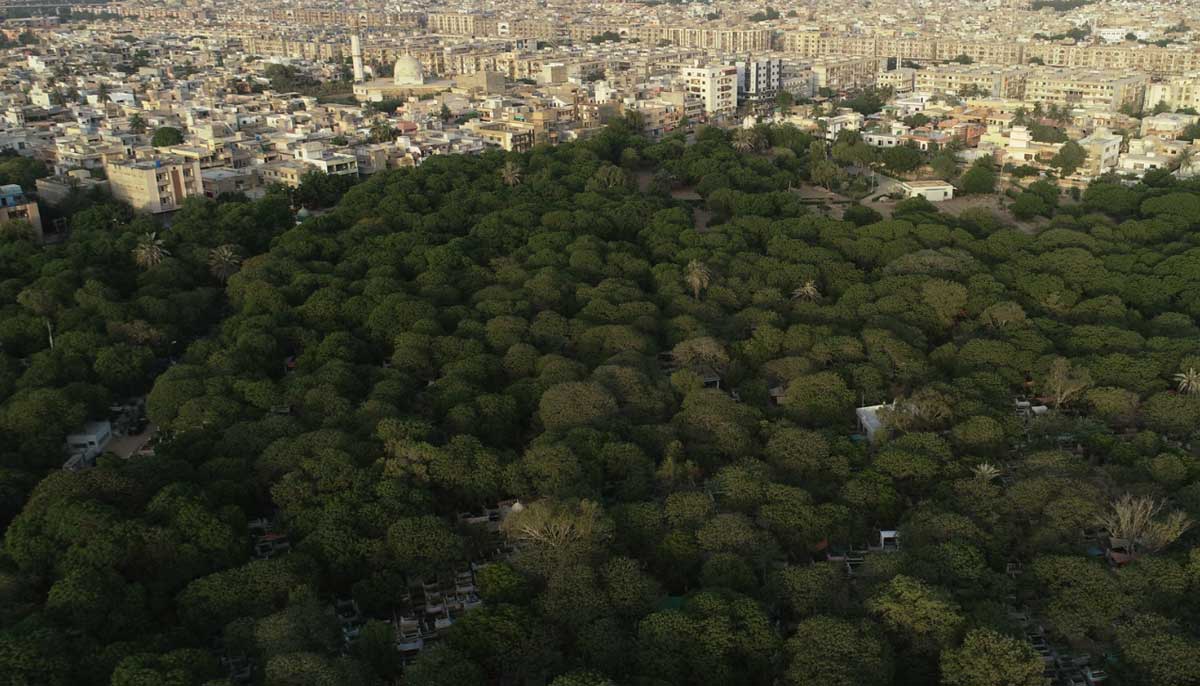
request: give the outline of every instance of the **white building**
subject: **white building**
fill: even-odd
[[[952,199],[954,195],[954,186],[948,182],[932,180],[928,181],[911,181],[902,183],[901,188],[909,199],[919,196],[923,197],[931,202],[939,202]]]
[[[358,175],[357,158],[353,155],[339,153],[327,148],[320,141],[311,141],[303,143],[295,154],[296,159],[316,168],[329,175]]]
[[[861,114],[850,110],[846,110],[832,116],[818,119],[825,124],[825,138],[831,141],[836,140],[838,133],[843,130],[861,130],[865,121],[865,117]]]
[[[1121,146],[1123,142],[1122,136],[1111,133],[1108,129],[1101,127],[1096,130],[1090,135],[1080,140],[1079,145],[1086,151],[1088,156],[1082,170],[1087,176],[1099,176],[1115,168],[1119,160]]]
[[[1140,133],[1142,137],[1155,137],[1167,140],[1177,139],[1190,126],[1200,121],[1200,116],[1183,114],[1167,113],[1156,114],[1142,119]]]
[[[736,66],[685,67],[681,72],[687,92],[694,94],[704,104],[704,111],[709,117],[728,115],[736,110],[738,102],[737,82],[738,78],[738,71]]]
[[[1140,178],[1150,171],[1170,168],[1183,144],[1173,145],[1155,138],[1131,139],[1128,144],[1128,151],[1120,155],[1116,170],[1122,174],[1133,175]]]
[[[740,61],[736,63],[738,91],[738,99],[753,102],[765,102],[773,100],[777,95],[782,86],[783,65],[781,59],[762,59],[750,61]]]
[[[79,432],[66,436],[65,449],[69,456],[63,468],[70,471],[78,471],[95,465],[96,458],[104,452],[113,437],[111,423],[107,421],[88,422]]]

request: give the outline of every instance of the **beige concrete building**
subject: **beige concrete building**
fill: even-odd
[[[769,29],[726,29],[682,27],[661,29],[661,39],[681,47],[740,52],[758,52],[771,50],[773,40],[773,32]]]
[[[1115,168],[1119,160],[1123,140],[1122,136],[1114,134],[1106,128],[1099,128],[1090,135],[1080,140],[1079,144],[1088,154],[1083,166],[1077,173],[1082,176],[1093,178],[1101,175]]]
[[[194,160],[189,161],[176,157],[169,157],[159,160],[149,160],[108,164],[106,168],[110,189],[114,197],[128,203],[138,210],[153,213],[161,213],[177,210],[186,198],[203,195],[200,164]]]
[[[842,36],[812,28],[784,33],[781,46],[788,52],[810,57],[832,55],[867,55],[925,63],[951,60],[963,55],[980,64],[1015,65],[1038,63],[1057,67],[1124,70],[1135,69],[1156,76],[1179,75],[1200,71],[1200,51],[1187,48],[1138,45],[1099,46],[1093,45],[1067,45],[1057,42],[978,41],[961,38],[937,38],[933,36],[906,38],[875,36]]]
[[[1140,73],[1069,69],[1051,69],[1043,68],[1032,71],[1026,80],[1024,101],[1033,102],[1053,103],[1060,106],[1075,107],[1101,107],[1117,111],[1126,105],[1136,111],[1142,109],[1149,80],[1147,75]]]
[[[846,90],[870,87],[875,85],[877,77],[881,70],[881,60],[874,57],[823,57],[814,59],[811,68],[818,88],[829,88],[835,90]]]
[[[948,64],[929,67],[915,72],[915,89],[919,92],[942,94],[965,95],[969,94],[1003,98],[1022,99],[1025,91],[1026,72],[1021,68],[972,65]]]
[[[507,151],[518,152],[524,152],[530,149],[535,141],[535,125],[523,122],[504,121],[484,122],[477,120],[471,120],[462,127],[480,138],[487,144],[495,146]]]
[[[497,36],[497,19],[490,17],[467,13],[430,13],[427,19],[427,30],[433,33],[467,36]]]
[[[1147,89],[1145,107],[1149,109],[1154,107],[1161,103],[1174,110],[1187,108],[1191,108],[1200,111],[1200,73],[1191,75],[1173,78],[1163,82],[1150,84]]]

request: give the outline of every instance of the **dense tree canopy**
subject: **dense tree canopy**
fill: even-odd
[[[66,244],[0,243],[0,481],[5,533],[0,562],[0,671],[18,684],[216,684],[247,664],[254,683],[270,684],[404,684],[1036,684],[1041,671],[1017,614],[1057,645],[1112,658],[1111,671],[1137,684],[1184,684],[1196,650],[1200,564],[1186,520],[1200,516],[1199,397],[1176,377],[1200,366],[1200,185],[1094,185],[1073,205],[1035,183],[1026,192],[1051,219],[1035,234],[976,211],[953,217],[920,200],[897,203],[892,214],[841,222],[806,209],[791,191],[828,152],[787,126],[760,130],[762,145],[744,146],[716,128],[649,143],[618,124],[589,141],[515,154],[434,157],[417,168],[382,173],[348,190],[333,210],[294,226],[286,199],[189,203],[165,230],[108,204],[77,213]],[[161,430],[157,454],[61,472],[62,436],[121,396],[147,392],[149,415]],[[395,651],[401,609],[429,576],[471,568],[481,601],[415,656]],[[1110,565],[1082,535],[1105,520],[1158,544]],[[881,404],[882,430],[869,442],[856,425],[855,407]],[[354,638],[339,631],[337,600],[353,599],[362,617]],[[697,191],[713,220],[697,228],[693,206],[670,195],[679,185]],[[270,526],[287,551],[263,556],[250,532]],[[486,507],[507,514],[496,534],[471,519]],[[899,531],[899,549],[883,552],[880,531]],[[1016,397],[1046,410],[1021,412]]]

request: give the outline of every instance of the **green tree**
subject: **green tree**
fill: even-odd
[[[167,147],[181,145],[184,141],[182,132],[178,128],[167,126],[156,128],[151,140],[151,144],[155,147]]]
[[[941,657],[942,683],[946,686],[1041,686],[1045,683],[1042,660],[1028,643],[988,629],[976,629],[967,633],[960,647],[943,652]]]
[[[221,282],[225,282],[239,270],[241,265],[241,259],[236,245],[230,244],[224,244],[212,249],[209,253],[208,264],[210,272]]]
[[[960,180],[962,191],[967,194],[989,194],[995,192],[996,172],[990,159],[980,158],[963,174]]]
[[[945,591],[927,585],[918,579],[900,574],[881,587],[880,591],[867,602],[867,609],[882,622],[884,626],[918,651],[928,653],[934,653],[953,644],[963,623],[959,607]]]
[[[1087,158],[1087,151],[1075,141],[1066,141],[1050,162],[1051,166],[1057,168],[1062,177],[1067,177],[1072,175],[1083,165]]]
[[[857,625],[849,620],[828,616],[818,615],[804,620],[797,625],[795,632],[785,645],[784,654],[788,665],[784,674],[784,682],[790,686],[873,686],[891,683],[892,675],[891,653],[888,645],[876,627],[865,621]]]
[[[617,410],[617,403],[609,392],[598,384],[571,382],[556,385],[550,388],[543,394],[539,404],[539,415],[545,428],[550,431],[559,431],[575,427],[601,423],[613,415]]]

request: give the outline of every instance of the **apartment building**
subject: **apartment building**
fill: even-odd
[[[1187,76],[1173,78],[1162,82],[1150,84],[1147,89],[1145,108],[1152,108],[1162,103],[1174,110],[1190,108],[1200,111],[1200,73]]]
[[[1026,76],[1025,69],[1011,67],[1007,68],[983,65],[948,64],[932,66],[914,72],[915,91],[942,94],[966,95],[970,94],[1013,99],[1022,99],[1024,95]]]
[[[752,103],[764,103],[772,101],[776,98],[781,87],[783,71],[783,64],[781,59],[766,58],[754,60],[736,62],[738,99]]]
[[[344,47],[341,40],[284,37],[283,35],[271,36],[262,36],[252,35],[244,39],[245,49],[248,53],[267,56],[275,56],[326,62],[340,61],[350,57],[348,42]]]
[[[535,141],[535,126],[529,123],[512,121],[501,121],[485,122],[478,120],[473,120],[465,124],[463,128],[483,140],[485,144],[497,147],[509,152],[524,152],[532,148]]]
[[[916,77],[917,70],[911,68],[903,67],[879,73],[876,78],[876,86],[879,88],[890,88],[894,94],[912,93],[915,89]]]
[[[539,40],[553,40],[564,36],[566,28],[563,23],[542,19],[527,18],[508,21],[501,21],[497,23],[497,35],[502,37],[525,38],[533,38]]]
[[[1087,157],[1082,168],[1078,171],[1079,175],[1092,178],[1099,176],[1115,168],[1119,160],[1123,139],[1121,135],[1114,134],[1106,128],[1101,127],[1097,129],[1090,135],[1078,141],[1079,145],[1087,152]]]
[[[708,66],[704,67],[687,67],[682,70],[682,77],[686,90],[694,95],[704,104],[704,113],[710,117],[732,114],[736,110],[738,102],[738,92],[737,88],[738,70],[736,66]]]
[[[497,36],[498,22],[495,18],[476,14],[464,13],[430,13],[427,18],[427,30],[432,33],[475,37],[480,36]]]
[[[750,52],[764,52],[772,49],[773,31],[769,29],[721,29],[688,27],[662,28],[660,39],[677,46],[688,48],[699,48],[741,53]]]
[[[1052,69],[1044,68],[1030,71],[1025,83],[1025,100],[1029,102],[1053,103],[1060,106],[1075,107],[1095,107],[1116,110],[1126,106],[1138,111],[1142,108],[1150,77],[1141,73],[1067,69]]]
[[[963,56],[970,58],[973,63],[992,65],[1015,65],[1024,63],[1024,45],[1015,41],[1005,42],[996,42],[965,40],[939,40],[934,42],[934,51],[935,59],[939,60],[950,61]]]
[[[1058,67],[1125,70],[1136,69],[1154,76],[1181,75],[1200,70],[1200,51],[1185,48],[1138,45],[1101,46],[1089,45],[1066,45],[1056,42],[1021,43],[1014,41],[979,41],[955,38],[938,39],[931,36],[912,38],[831,35],[816,29],[809,28],[786,33],[781,42],[786,52],[812,57],[836,55],[869,56],[924,63],[949,61],[964,55],[975,63],[999,65],[1019,65],[1033,62]]]
[[[167,157],[162,159],[113,163],[107,164],[106,169],[110,190],[114,197],[128,203],[136,209],[152,213],[161,213],[177,210],[186,198],[203,195],[200,163],[194,160],[187,161],[177,157]]]
[[[811,69],[815,76],[818,88],[827,88],[835,90],[850,90],[870,87],[876,83],[877,76],[881,69],[881,60],[874,57],[820,57],[813,60]]]

